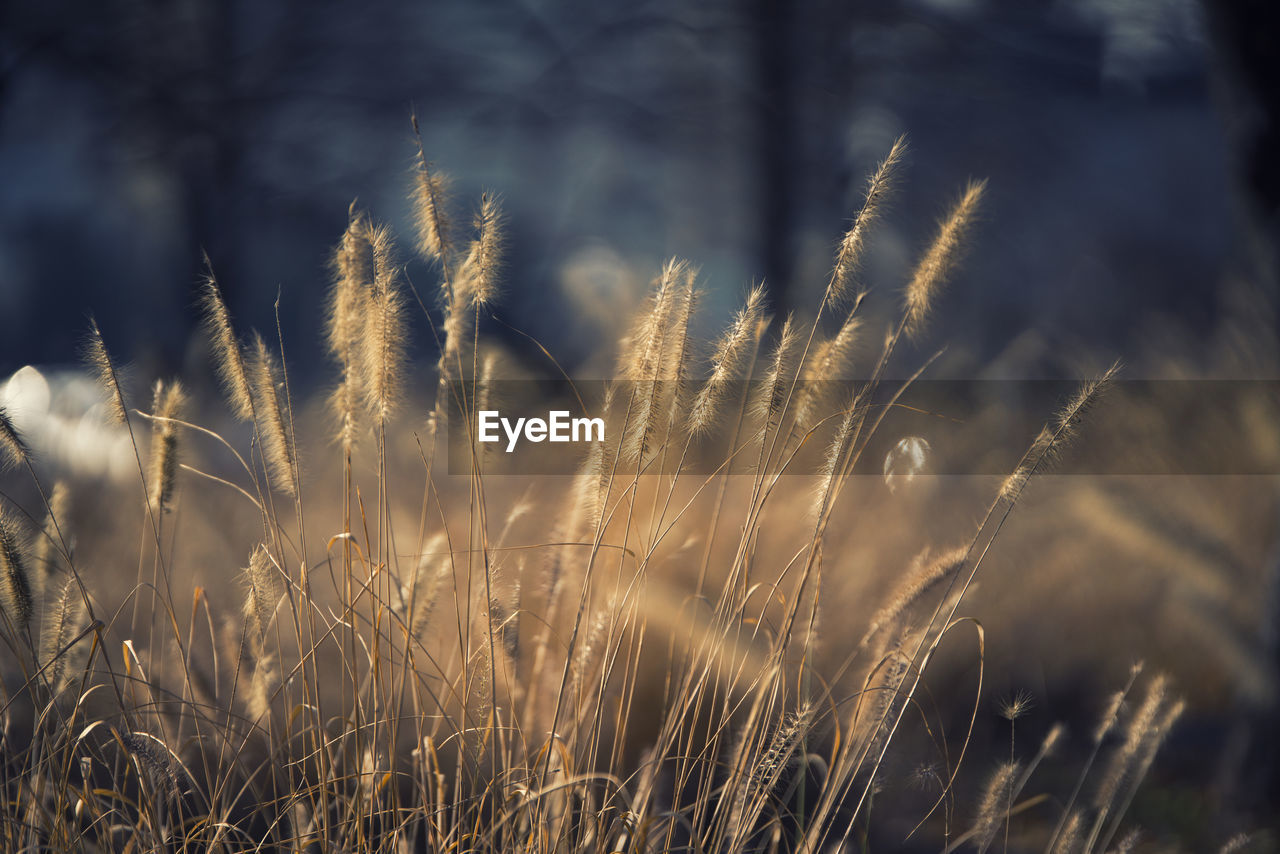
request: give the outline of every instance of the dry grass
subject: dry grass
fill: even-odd
[[[826,590],[865,575],[863,557],[838,535],[864,498],[847,490],[889,407],[906,384],[885,379],[900,341],[917,335],[958,255],[984,186],[969,184],[906,280],[901,310],[867,376],[842,400],[816,391],[849,367],[863,319],[852,279],[903,152],[899,142],[870,180],[865,204],[837,249],[830,281],[812,319],[768,320],[763,289],[755,288],[703,364],[690,328],[698,297],[697,271],[680,260],[666,264],[622,348],[606,412],[608,439],[591,447],[570,487],[505,477],[497,461],[472,442],[468,474],[444,475],[445,427],[467,434],[501,366],[478,332],[498,286],[502,221],[493,198],[484,198],[469,235],[455,228],[442,177],[421,160],[415,182],[418,250],[440,275],[437,299],[416,300],[396,263],[391,231],[356,210],[336,251],[326,339],[339,375],[323,416],[289,394],[287,364],[257,332],[242,340],[211,273],[204,293],[208,328],[232,413],[252,429],[218,433],[186,421],[181,386],[158,383],[149,410],[126,397],[100,331],[92,327],[91,358],[134,445],[144,501],[112,507],[106,537],[71,529],[69,507],[94,497],[45,487],[10,419],[0,411],[0,447],[37,487],[28,515],[0,515],[5,681],[0,843],[5,851],[830,851],[865,847],[881,820],[898,829],[903,811],[876,798],[900,768],[893,755],[927,749],[929,793],[902,833],[919,849],[1103,851],[1122,837],[1126,812],[1183,707],[1166,679],[1136,669],[1108,706],[1052,802],[1032,775],[1065,739],[1055,726],[1031,754],[1013,735],[1026,704],[1007,705],[1009,755],[969,756],[984,683],[987,629],[963,611],[991,550],[1030,482],[1050,465],[1115,373],[1086,384],[1029,444],[1017,468],[990,489],[964,542],[902,568],[859,625],[848,625]],[[409,400],[403,391],[410,306],[422,303],[441,339],[435,401]],[[927,686],[931,665],[960,648],[973,676],[943,716]],[[699,475],[682,465],[711,432],[726,437],[733,464]],[[823,443],[821,473],[798,486],[788,472]],[[242,568],[239,609],[216,587],[233,561]],[[103,568],[137,564],[127,592],[102,585]],[[915,527],[916,551],[943,546]],[[990,773],[985,782],[960,776],[965,764]]]

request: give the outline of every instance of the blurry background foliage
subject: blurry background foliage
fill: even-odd
[[[1013,347],[1033,365],[1041,354],[1090,348],[1130,358],[1152,336],[1192,341],[1219,321],[1226,282],[1249,281],[1275,301],[1273,260],[1280,189],[1276,151],[1275,8],[1259,0],[917,0],[868,4],[837,0],[431,2],[300,0],[57,0],[4,4],[0,19],[0,372],[69,360],[92,309],[121,357],[141,362],[142,373],[184,371],[201,363],[192,293],[206,249],[242,325],[269,329],[279,287],[288,354],[300,373],[320,363],[317,328],[329,249],[341,235],[352,198],[406,234],[411,108],[420,116],[428,155],[456,178],[460,200],[491,187],[502,194],[509,221],[508,267],[499,316],[544,339],[571,365],[597,351],[665,255],[695,258],[712,290],[708,323],[723,316],[752,278],[765,277],[784,308],[812,305],[841,222],[852,214],[863,176],[902,131],[911,134],[912,166],[887,228],[875,239],[863,282],[889,291],[955,190],[971,175],[991,178],[984,223],[962,277],[941,308],[934,337],[985,361]],[[409,275],[422,291],[435,283],[413,263]]]

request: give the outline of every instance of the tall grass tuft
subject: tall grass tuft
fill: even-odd
[[[573,478],[517,479],[505,456],[473,441],[478,410],[497,406],[509,358],[485,331],[501,286],[503,225],[496,198],[485,194],[467,232],[420,143],[412,181],[414,245],[439,278],[438,299],[413,300],[391,228],[352,206],[332,258],[323,339],[338,376],[324,408],[293,397],[283,342],[238,333],[212,273],[201,290],[206,329],[230,414],[221,424],[194,425],[179,382],[157,382],[150,414],[150,465],[143,465],[116,367],[91,324],[90,361],[133,445],[145,505],[116,499],[78,481],[47,494],[12,419],[0,410],[0,461],[38,488],[0,494],[0,639],[7,651],[0,737],[0,850],[393,852],[821,852],[909,844],[946,851],[1033,839],[1047,851],[1104,851],[1123,834],[1130,804],[1183,708],[1167,678],[1156,676],[1131,712],[1140,670],[1107,706],[1065,798],[1037,789],[1044,760],[1070,742],[1061,727],[1048,727],[1036,750],[1025,749],[1024,706],[1007,709],[1009,741],[977,760],[976,711],[986,683],[987,628],[966,609],[989,554],[1030,480],[1047,470],[1116,373],[1114,367],[1052,414],[1003,484],[988,483],[968,534],[947,551],[927,519],[903,558],[853,534],[870,501],[902,502],[867,490],[860,479],[888,416],[931,363],[913,365],[906,381],[886,380],[901,336],[916,337],[962,254],[985,184],[970,183],[913,271],[880,352],[862,339],[870,292],[855,280],[872,228],[886,208],[906,147],[899,139],[869,178],[863,203],[839,242],[816,310],[769,317],[765,287],[756,285],[715,342],[700,341],[700,273],[680,258],[660,265],[600,400],[582,404],[606,421],[605,439],[582,449]],[[413,305],[440,334],[434,377],[409,360]],[[924,753],[931,789],[915,798],[900,794],[898,776]],[[965,661],[947,674],[978,696],[940,698],[930,680],[950,657]],[[888,577],[852,600],[831,592],[884,564]],[[108,530],[70,531],[70,502]],[[30,560],[22,517],[43,528]],[[984,783],[968,770],[1000,763]],[[178,477],[200,483],[177,500]],[[13,494],[41,496],[27,508]]]

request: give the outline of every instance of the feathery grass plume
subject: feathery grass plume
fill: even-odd
[[[1058,444],[1073,437],[1076,429],[1104,392],[1111,386],[1120,370],[1120,361],[1112,364],[1101,376],[1082,385],[1075,395],[1057,415],[1054,425],[1054,431]]]
[[[348,453],[355,444],[357,415],[362,393],[357,365],[366,314],[367,292],[373,280],[372,254],[369,243],[369,224],[366,216],[357,211],[353,202],[349,212],[349,224],[331,259],[332,279],[326,306],[326,342],[329,350],[340,366],[340,381],[328,400],[339,426],[337,439]]]
[[[429,260],[447,263],[452,254],[451,224],[447,208],[447,179],[443,174],[433,171],[425,156],[417,120],[415,115],[412,121],[418,144],[417,164],[413,196],[415,222],[418,233],[418,248],[423,257]]]
[[[361,332],[364,312],[362,303],[364,291],[372,285],[374,273],[372,252],[369,239],[371,227],[368,216],[359,210],[353,200],[348,213],[348,225],[330,259],[331,283],[327,299],[325,325],[326,343],[330,352],[340,361],[350,359]]]
[[[648,308],[638,315],[638,320],[622,346],[619,358],[619,374],[633,382],[656,381],[659,377],[662,360],[665,353],[664,340],[675,306],[677,288],[687,269],[687,262],[672,257],[664,265],[662,270],[654,282],[653,291],[647,302]]]
[[[703,434],[716,420],[726,387],[736,374],[747,352],[758,342],[765,287],[761,284],[751,288],[744,305],[736,314],[728,329],[719,338],[710,361],[712,372],[695,397],[688,416],[687,429],[693,435]]]
[[[828,447],[818,483],[812,513],[819,519],[829,508],[837,488],[846,453],[852,445],[864,422],[868,408],[866,392],[865,388],[854,392],[852,397],[842,416],[840,424]]]
[[[256,411],[259,415],[262,452],[270,472],[272,484],[279,491],[289,495],[295,495],[295,462],[277,389],[275,359],[261,336],[255,331],[253,338],[253,350],[249,368],[252,387],[256,402]]]
[[[515,644],[510,642],[508,622],[512,619],[513,615],[497,595],[490,597],[488,605],[488,617],[491,628],[498,647],[506,654],[509,660],[514,660]]]
[[[1151,680],[1145,699],[1130,721],[1125,731],[1124,741],[1113,754],[1095,794],[1094,805],[1101,810],[1110,806],[1126,776],[1132,771],[1145,743],[1155,729],[1160,718],[1161,708],[1166,698],[1168,681],[1164,674],[1158,674]]]
[[[797,746],[810,730],[813,719],[813,706],[805,702],[799,709],[785,717],[777,728],[766,749],[755,760],[735,787],[735,797],[727,826],[735,844],[752,831],[769,794],[773,790]]]
[[[157,512],[166,512],[171,509],[172,499],[176,482],[178,441],[177,434],[178,425],[171,419],[179,419],[187,399],[180,383],[176,380],[166,385],[161,380],[155,383],[153,397],[153,414],[159,419],[153,423],[153,438],[148,485],[152,492],[150,499],[153,510]]]
[[[1139,828],[1133,828],[1118,842],[1114,848],[1108,849],[1107,854],[1128,854],[1136,849],[1138,843],[1141,838],[1141,832]]]
[[[567,512],[557,526],[555,540],[562,542],[572,542],[589,539],[602,518],[604,512],[608,485],[609,467],[606,463],[606,450],[604,441],[591,444],[576,474],[568,497]],[[558,550],[553,554],[552,587],[558,582],[561,563],[565,558],[563,550]]]
[[[67,659],[74,651],[69,650],[59,658],[54,659],[69,641],[83,618],[83,601],[79,594],[79,587],[74,577],[68,575],[62,582],[56,594],[51,600],[42,620],[39,659],[42,666],[47,666],[46,679],[54,694],[58,693],[72,677],[72,670]]]
[[[279,682],[280,672],[277,653],[266,653],[265,644],[258,640],[254,658],[245,704],[250,720],[257,722],[269,715],[272,695]]]
[[[1066,727],[1060,723],[1056,723],[1046,735],[1042,743],[1039,753],[1042,756],[1047,756],[1053,753],[1066,734]]]
[[[1107,830],[1100,838],[1097,849],[1106,850],[1117,831],[1143,780],[1148,772],[1163,741],[1185,708],[1185,702],[1179,699],[1163,709],[1164,687],[1153,684],[1151,693],[1131,725],[1141,727],[1128,733],[1121,753],[1125,754],[1123,767],[1120,772],[1126,782],[1126,789],[1117,802],[1118,788],[1107,796],[1105,803],[1098,803],[1099,811],[1090,837],[1085,847],[1092,851],[1105,818],[1110,818]],[[1148,706],[1154,708],[1154,719],[1146,717]],[[1105,786],[1111,782],[1111,775],[1103,781]],[[1117,786],[1120,776],[1116,776]]]
[[[896,646],[880,658],[880,662],[869,676],[864,690],[869,692],[870,700],[866,705],[855,708],[855,742],[866,746],[857,752],[865,757],[871,757],[873,761],[883,753],[891,735],[897,710],[901,709],[907,700],[904,690],[904,683],[911,669],[911,654],[908,649],[912,636],[905,632],[898,640]]]
[[[1052,465],[1063,448],[1073,437],[1079,424],[1113,382],[1120,369],[1120,364],[1117,360],[1101,376],[1084,384],[1071,399],[1057,414],[1052,422],[1043,427],[1015,469],[1001,485],[999,496],[1002,500],[1014,501],[1019,497],[1031,475],[1045,470]]]
[[[662,373],[662,378],[670,382],[669,394],[675,402],[684,399],[690,362],[693,350],[690,339],[690,325],[697,308],[700,294],[696,286],[698,271],[693,267],[687,267],[684,271],[684,284],[679,293],[679,301],[670,335],[670,351],[666,360],[666,369]]]
[[[830,282],[824,301],[838,301],[847,293],[859,264],[868,233],[893,187],[896,171],[906,152],[906,136],[900,136],[893,144],[888,154],[869,178],[863,204],[840,244]]]
[[[34,562],[46,580],[58,573],[63,538],[67,535],[67,521],[69,517],[70,491],[65,482],[59,480],[54,484],[49,497],[49,505],[41,533],[36,542]]]
[[[26,464],[29,459],[29,450],[5,408],[0,405],[0,471]]]
[[[246,615],[259,639],[264,639],[283,593],[278,571],[266,546],[261,544],[254,549],[244,576],[249,588],[246,603]]]
[[[447,537],[441,532],[432,536],[424,545],[423,552],[413,572],[405,579],[400,592],[405,622],[411,636],[420,640],[423,632],[426,628],[437,601],[452,575],[452,558],[447,550]]]
[[[126,732],[119,735],[120,741],[130,755],[136,759],[139,765],[155,786],[167,796],[177,795],[179,779],[178,769],[180,766],[174,758],[170,749],[158,737],[142,732]]]
[[[1083,822],[1081,813],[1073,811],[1067,819],[1062,830],[1052,848],[1052,854],[1076,854],[1080,842],[1083,829]]]
[[[934,299],[959,261],[966,234],[975,217],[976,210],[986,185],[986,181],[971,181],[958,201],[942,224],[935,240],[917,266],[905,292],[905,331],[912,338],[921,331]]]
[[[1019,690],[1012,695],[1000,699],[997,710],[1000,716],[1008,721],[1013,722],[1025,716],[1034,706],[1034,699],[1030,693],[1024,690]]]
[[[443,323],[444,339],[437,364],[438,378],[435,402],[430,424],[436,436],[445,428],[448,416],[449,379],[462,379],[463,346],[469,341],[469,331],[473,313],[468,310],[468,298],[461,288],[448,286],[448,281],[441,295],[443,302]]]
[[[253,422],[253,406],[250,385],[240,343],[235,332],[220,288],[206,257],[206,271],[203,292],[201,299],[205,328],[213,346],[216,370],[222,383],[233,413],[239,419],[246,422]]]
[[[466,282],[465,290],[474,304],[483,305],[492,302],[496,294],[496,284],[502,257],[501,208],[496,198],[487,192],[482,196],[480,208],[473,221],[477,236],[472,242],[459,277]]]
[[[678,301],[671,328],[668,332],[668,352],[659,368],[659,384],[655,384],[648,408],[639,458],[643,458],[659,429],[666,429],[669,438],[673,431],[685,422],[679,416],[682,406],[686,409],[688,369],[693,349],[690,343],[690,323],[697,306],[699,294],[695,286],[697,273],[696,269],[688,267],[684,270],[684,284],[677,297]],[[659,402],[668,402],[665,425],[660,423],[661,419],[657,409]]]
[[[670,370],[668,357],[678,341],[687,331],[687,316],[682,330],[680,322],[687,299],[693,298],[686,288],[679,288],[680,283],[688,283],[686,262],[673,258],[665,264],[656,282],[650,309],[642,314],[633,333],[624,345],[620,365],[620,373],[635,384],[635,398],[623,447],[623,458],[641,463],[651,447],[651,442]]]
[[[792,352],[799,337],[793,318],[789,315],[784,322],[783,326],[771,357],[762,388],[754,403],[755,416],[763,423],[765,433],[780,415],[785,401]]]
[[[597,610],[588,630],[582,638],[571,664],[571,690],[575,693],[580,692],[588,682],[587,678],[598,659],[597,652],[606,638],[610,615],[614,613],[617,604],[611,595],[606,607]]]
[[[1032,473],[1036,470],[1042,471],[1052,465],[1057,446],[1053,432],[1047,424],[1041,429],[1016,467],[1002,482],[998,495],[1001,500],[1012,502],[1017,500],[1025,488]]]
[[[510,596],[510,606],[505,617],[501,623],[501,637],[503,647],[510,660],[517,661],[520,653],[520,629],[521,595],[522,589],[521,585],[520,574],[517,574]]]
[[[3,572],[3,588],[0,603],[8,613],[10,619],[19,628],[25,628],[31,619],[33,608],[32,585],[25,554],[16,523],[6,511],[0,510],[0,568]]]
[[[1101,743],[1106,736],[1111,730],[1117,719],[1126,696],[1127,692],[1122,689],[1113,693],[1110,697],[1108,703],[1093,732],[1093,743]]]
[[[968,552],[967,547],[958,547],[941,553],[930,560],[927,551],[921,553],[914,562],[905,581],[896,589],[892,597],[873,617],[865,635],[868,639],[881,629],[891,625],[925,594],[946,579],[955,574],[965,565]]]
[[[811,351],[801,374],[801,383],[797,393],[795,421],[800,429],[805,430],[813,426],[819,408],[828,397],[828,390],[833,381],[840,377],[858,342],[858,337],[862,324],[858,311],[865,294],[860,292],[855,298],[854,305],[836,335],[817,344]]]
[[[90,333],[86,348],[86,356],[98,379],[100,385],[108,395],[107,412],[108,422],[123,425],[127,422],[127,408],[125,404],[120,376],[110,357],[95,319],[90,318]]]
[[[1005,817],[1009,812],[1014,787],[1019,775],[1020,765],[1016,762],[1003,762],[988,780],[979,808],[973,832],[973,840],[980,854],[989,848]]]
[[[1246,833],[1239,833],[1228,840],[1219,850],[1218,854],[1233,854],[1245,848],[1250,842],[1252,837]]]
[[[406,343],[405,301],[396,281],[394,249],[390,231],[386,226],[376,226],[370,231],[369,238],[373,262],[373,287],[368,291],[367,312],[367,327],[364,335],[361,368],[366,402],[372,414],[379,419],[388,419],[396,406],[402,378]]]

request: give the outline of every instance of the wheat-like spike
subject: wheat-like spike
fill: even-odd
[[[253,338],[253,350],[250,368],[250,376],[259,420],[263,455],[270,471],[272,484],[278,490],[289,495],[296,495],[295,484],[296,475],[295,462],[277,388],[275,359],[261,336],[255,332]]]
[[[58,480],[54,485],[50,493],[48,511],[39,537],[36,542],[34,564],[43,574],[43,579],[48,579],[57,574],[59,566],[61,538],[67,535],[67,521],[69,517],[70,491],[65,482]]]
[[[13,422],[11,417],[4,407],[0,405],[0,471],[27,464],[30,458],[30,452],[25,442]]]
[[[83,618],[83,602],[79,595],[79,586],[74,577],[68,575],[63,581],[43,619],[40,640],[40,662],[47,667],[46,678],[54,693],[58,693],[70,677],[67,659],[71,652],[67,652],[63,657],[55,659],[60,650],[68,643],[75,628]]]
[[[859,264],[869,231],[875,221],[892,189],[897,169],[906,152],[906,137],[901,135],[893,144],[888,154],[869,178],[864,201],[851,226],[844,236],[839,247],[829,286],[824,301],[838,301],[847,293]]]
[[[3,573],[0,603],[8,613],[9,617],[18,628],[25,628],[29,623],[33,610],[32,584],[25,554],[15,522],[9,514],[0,509],[0,569]]]
[[[478,236],[472,243],[459,278],[466,281],[465,290],[475,305],[484,305],[493,301],[496,295],[496,283],[502,259],[502,218],[500,205],[495,197],[487,193],[482,196],[480,208],[473,222]]]
[[[1005,762],[1000,765],[989,779],[980,804],[977,818],[973,831],[973,839],[979,853],[987,851],[1010,807],[1009,802],[1020,767],[1018,762]]]
[[[367,304],[367,329],[364,336],[361,369],[366,402],[372,414],[379,419],[387,419],[396,408],[402,378],[406,344],[405,299],[398,286],[394,264],[394,247],[389,229],[383,225],[372,228],[369,237],[373,260],[374,277]]]
[[[108,396],[107,414],[109,422],[124,425],[127,421],[127,410],[119,374],[110,357],[95,319],[90,318],[90,333],[86,348],[87,359],[94,370],[100,385]]]
[[[249,588],[246,603],[246,611],[252,627],[260,639],[265,637],[283,594],[277,568],[266,546],[259,544],[251,555],[245,574],[245,579]]]
[[[418,137],[418,152],[413,195],[414,216],[419,238],[418,248],[422,255],[429,260],[447,263],[452,254],[451,222],[447,210],[447,178],[441,173],[433,171],[426,159],[418,131],[417,118],[413,117],[414,132]]]
[[[917,266],[905,293],[905,330],[910,337],[920,332],[938,291],[943,287],[960,258],[966,234],[975,217],[976,210],[986,185],[986,181],[975,181],[969,183],[960,199],[943,222],[934,241]]]
[[[235,333],[229,312],[217,281],[206,260],[207,267],[202,298],[205,329],[210,337],[214,352],[216,369],[228,398],[233,414],[240,420],[251,423],[253,419],[253,406],[250,385],[240,343]]]
[[[693,435],[704,433],[716,420],[726,387],[736,374],[749,348],[757,341],[764,296],[764,286],[760,284],[752,288],[743,307],[738,311],[729,327],[721,336],[717,343],[711,358],[711,373],[695,397],[688,416],[687,429]]]
[[[155,513],[170,511],[176,481],[178,440],[177,435],[178,426],[172,419],[179,419],[186,400],[181,384],[175,380],[167,385],[160,380],[155,383],[153,395],[153,414],[158,420],[153,423],[150,475],[147,482],[152,494],[149,499]]]

